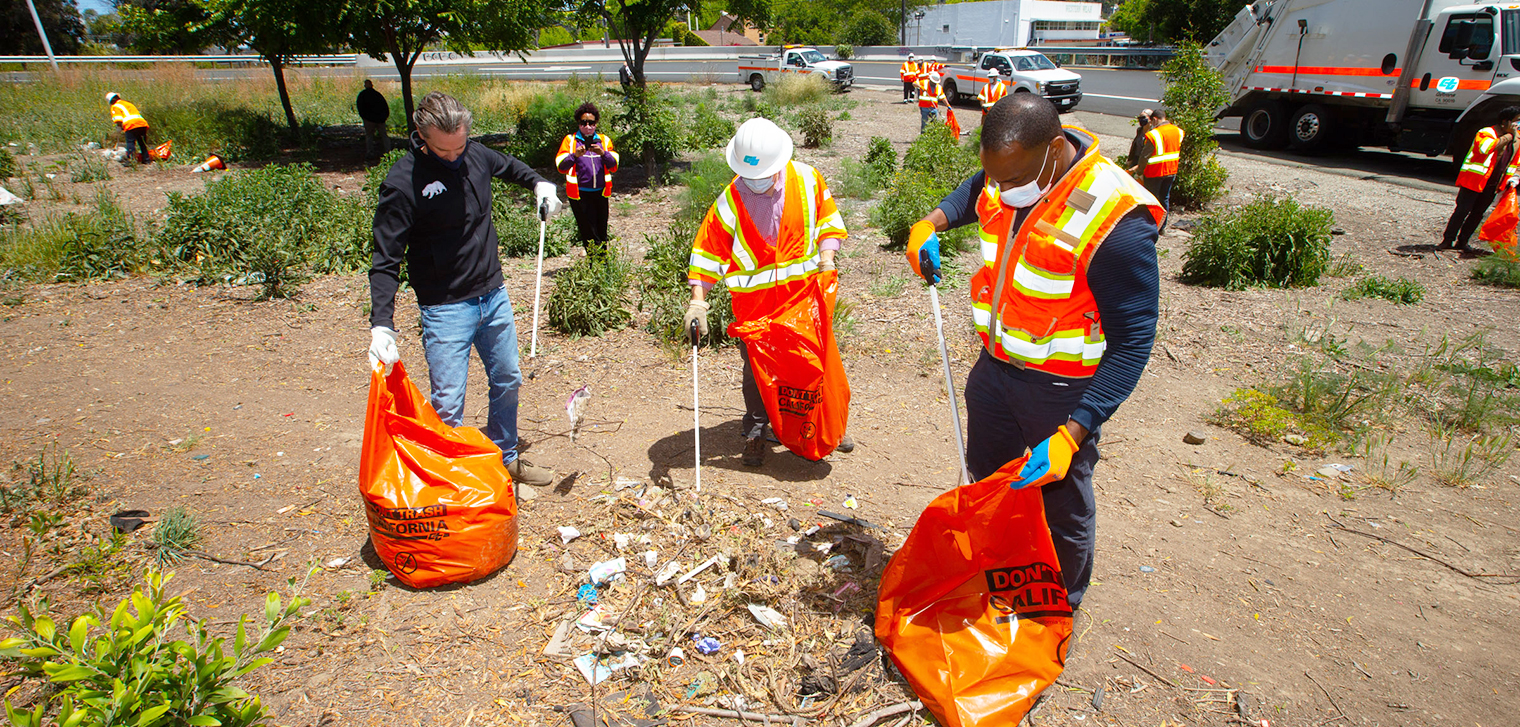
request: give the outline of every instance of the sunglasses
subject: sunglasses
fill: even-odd
[[[597,124],[596,120],[579,120],[578,125],[583,127],[590,126],[594,126]]]

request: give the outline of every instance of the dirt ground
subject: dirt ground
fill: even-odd
[[[856,305],[840,339],[853,394],[850,428],[860,448],[811,464],[776,447],[760,470],[739,466],[739,355],[732,349],[701,352],[703,491],[693,492],[690,360],[634,326],[601,338],[572,339],[541,330],[539,359],[525,362],[520,424],[529,459],[558,471],[558,482],[522,504],[520,551],[509,567],[475,584],[425,591],[370,580],[377,567],[356,483],[366,395],[367,283],[362,275],[317,279],[293,301],[253,302],[253,290],[205,288],[141,279],[98,284],[25,286],[0,312],[0,461],[26,462],[52,446],[70,451],[92,493],[63,529],[104,533],[109,512],[185,505],[203,521],[204,553],[261,567],[183,560],[171,587],[221,633],[313,563],[322,564],[304,586],[314,605],[270,665],[249,678],[277,725],[570,725],[560,707],[594,698],[576,667],[542,653],[559,623],[585,612],[574,598],[588,564],[626,554],[632,576],[602,594],[625,618],[624,634],[685,642],[686,665],[615,674],[595,695],[606,724],[648,724],[636,694],[670,705],[801,712],[836,725],[912,696],[876,659],[854,671],[840,671],[874,607],[875,575],[931,498],[956,483],[956,463],[927,296],[854,199],[842,201],[851,235],[840,258],[842,296]],[[1516,361],[1520,294],[1470,282],[1472,260],[1431,252],[1452,194],[1230,153],[1231,202],[1261,191],[1290,192],[1336,212],[1335,251],[1382,275],[1417,278],[1429,292],[1418,306],[1339,299],[1352,278],[1328,278],[1316,289],[1227,292],[1177,283],[1188,232],[1174,224],[1161,239],[1163,282],[1160,339],[1139,389],[1104,428],[1096,484],[1100,523],[1094,575],[1064,674],[1030,719],[1036,725],[1506,725],[1520,709],[1519,579],[1463,575],[1520,573],[1517,463],[1462,489],[1433,481],[1431,439],[1414,421],[1390,428],[1392,457],[1421,466],[1421,476],[1393,492],[1366,485],[1367,462],[1347,454],[1316,454],[1285,444],[1262,448],[1205,421],[1233,389],[1272,381],[1324,333],[1413,355],[1425,346],[1482,331]],[[917,134],[917,109],[892,102],[897,92],[859,89],[830,149],[797,151],[832,179],[879,134],[903,148]],[[722,565],[695,579],[714,594],[703,607],[687,588],[651,590],[638,551],[651,548],[689,568],[725,551],[744,597],[722,596]],[[612,227],[630,250],[669,219],[673,188],[627,190],[613,205]],[[203,180],[167,167],[117,175],[110,185],[133,211],[151,219],[169,190],[194,190]],[[53,578],[34,587],[65,615],[122,598],[133,581]],[[962,382],[977,352],[964,281],[945,293],[954,372]],[[24,528],[0,529],[0,588],[10,591],[68,561],[16,557]],[[396,308],[403,362],[426,391],[415,300],[404,293]],[[533,261],[510,260],[505,273],[524,339],[532,305]],[[790,618],[795,636],[766,633],[742,607],[760,598]],[[578,386],[591,385],[588,425],[572,442],[563,402]],[[1076,112],[1067,119],[1099,130],[1109,155],[1128,148],[1114,119]],[[475,361],[465,423],[485,424],[484,377]],[[363,175],[350,161],[322,173],[331,186],[354,191]],[[787,518],[829,525],[793,552]],[[849,513],[883,527],[869,532],[815,515],[816,508]],[[852,570],[832,569],[811,541],[849,555]],[[697,655],[689,633],[719,637],[719,654]],[[731,725],[732,720],[672,712],[670,722]],[[147,528],[135,534],[123,557],[146,558]],[[844,685],[842,697],[807,687],[826,675]],[[1354,465],[1342,480],[1314,474],[1329,462]],[[583,534],[566,546],[555,528],[569,525]],[[552,275],[582,252],[547,263]],[[613,534],[634,535],[626,553]]]

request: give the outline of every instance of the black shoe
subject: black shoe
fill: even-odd
[[[1435,250],[1448,250],[1453,249],[1454,245],[1450,242],[1444,241],[1435,246]]]
[[[763,437],[756,437],[746,439],[741,461],[743,465],[750,467],[758,467],[762,465],[768,447]]]
[[[836,446],[835,451],[842,453],[851,453],[855,448],[856,444],[852,437],[846,434],[842,438]]]

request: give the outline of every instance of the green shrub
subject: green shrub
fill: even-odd
[[[651,314],[645,329],[662,341],[680,343],[688,341],[687,333],[682,330],[682,320],[691,298],[688,270],[694,235],[686,234],[679,225],[673,225],[672,229],[663,234],[645,237],[647,250],[639,277],[639,309]],[[734,321],[731,294],[721,281],[707,292],[709,332],[702,340],[704,346],[722,346],[737,343],[727,335],[727,326]]]
[[[616,126],[621,135],[616,142],[623,151],[622,156],[625,163],[631,159],[641,161],[650,180],[657,179],[656,167],[667,163],[680,153],[682,136],[680,123],[665,92],[655,87],[642,88],[631,86],[624,91],[622,112],[616,117]]]
[[[1190,209],[1199,209],[1224,195],[1228,172],[1215,156],[1218,145],[1213,134],[1216,112],[1227,104],[1229,98],[1219,72],[1207,60],[1200,45],[1185,41],[1177,47],[1175,56],[1161,67],[1161,76],[1166,85],[1162,101],[1171,121],[1183,130],[1185,134],[1176,182],[1171,194],[1172,203]]]
[[[1471,274],[1473,279],[1486,284],[1503,287],[1520,288],[1520,262],[1505,259],[1498,255],[1493,255],[1482,258],[1473,268]]]
[[[170,192],[166,218],[156,242],[169,258],[198,271],[201,283],[261,284],[261,298],[288,297],[310,273],[341,272],[369,267],[373,214],[356,200],[341,198],[326,189],[308,164],[287,166],[270,165],[260,169],[236,172],[208,183],[204,193],[192,196]]]
[[[534,207],[532,195],[522,188],[493,179],[492,218],[498,236],[501,255],[508,257],[520,257],[537,258],[540,222]],[[547,228],[544,242],[545,258],[558,257],[568,253],[577,233],[573,215],[567,211],[551,220]]]
[[[513,136],[507,146],[507,152],[533,167],[551,167],[554,163],[554,157],[564,137],[576,131],[574,116],[574,111],[585,99],[560,91],[536,95],[516,116]]]
[[[883,137],[877,136],[871,138],[868,144],[867,152],[864,158],[865,164],[872,168],[878,179],[885,183],[896,173],[897,165],[896,151],[891,142]]]
[[[835,57],[842,60],[847,60],[853,57],[854,50],[850,44],[838,44],[835,48]]]
[[[843,42],[863,46],[879,46],[896,45],[898,40],[898,27],[881,13],[870,9],[859,9],[843,28],[840,37]]]
[[[737,178],[719,151],[699,157],[685,172],[677,175],[676,182],[682,188],[677,196],[678,207],[673,218],[672,228],[688,229],[694,234],[697,227],[722,192]]]
[[[707,150],[724,146],[734,134],[736,128],[733,122],[719,115],[708,103],[699,102],[695,108],[689,132],[685,138],[687,148],[696,151]]]
[[[887,247],[900,249],[906,245],[909,230],[913,224],[924,217],[951,191],[979,168],[980,162],[973,151],[960,145],[946,125],[933,123],[910,146],[887,194],[872,212],[871,219],[889,239]],[[945,253],[953,254],[967,249],[975,235],[974,226],[968,225],[939,235]]]
[[[863,163],[847,158],[842,160],[844,171],[839,183],[834,187],[836,194],[861,199],[869,199],[879,190],[889,185],[896,173],[897,162],[895,150],[890,141],[882,137],[872,137]]]
[[[150,264],[150,254],[137,236],[135,223],[109,191],[102,187],[97,189],[93,211],[50,217],[26,229],[15,225],[0,230],[0,271],[12,271],[20,277],[37,282],[77,281],[123,277]]]
[[[554,288],[547,301],[546,312],[549,325],[563,333],[580,336],[596,336],[626,326],[632,318],[629,286],[632,266],[623,256],[613,255],[580,258],[569,268],[561,271],[554,277]]]
[[[73,168],[71,172],[71,181],[78,183],[90,183],[110,180],[111,176],[103,158],[97,155],[82,152],[79,156],[79,165]]]
[[[762,94],[762,100],[776,107],[799,106],[817,104],[826,100],[831,93],[831,85],[819,75],[790,73],[783,75],[773,83],[767,84]]]
[[[803,137],[803,148],[816,148],[828,145],[832,139],[832,121],[826,111],[821,106],[813,105],[805,108],[798,113],[798,124]]]
[[[1248,204],[1214,212],[1203,218],[1195,228],[1193,241],[1185,254],[1181,277],[1182,282],[1236,290],[1256,285],[1271,287],[1302,287],[1316,285],[1328,267],[1330,259],[1329,244],[1334,215],[1328,209],[1301,205],[1292,197],[1280,199],[1263,195]]]
[[[19,168],[14,156],[7,146],[0,145],[0,180],[4,180],[17,175]]]
[[[1294,412],[1284,408],[1273,394],[1250,388],[1240,388],[1224,399],[1210,420],[1213,423],[1235,431],[1254,443],[1265,446],[1278,442],[1290,433],[1304,437],[1304,447],[1319,451],[1336,440],[1337,436],[1321,427],[1303,420]]]
[[[18,635],[0,642],[0,657],[22,676],[47,683],[28,712],[6,700],[8,720],[17,727],[127,725],[221,725],[225,727],[249,727],[264,724],[265,710],[258,698],[236,686],[245,675],[274,661],[266,656],[284,641],[302,609],[311,603],[299,594],[294,578],[287,582],[292,591],[287,603],[273,592],[266,597],[262,629],[252,636],[246,631],[247,615],[239,619],[231,645],[225,637],[213,636],[207,620],[191,621],[180,596],[169,597],[164,587],[173,575],[149,570],[145,577],[147,588],[140,587],[112,610],[98,603],[91,612],[76,618],[66,630],[53,620],[46,601],[18,607],[18,615],[7,618]],[[185,638],[172,638],[181,627]]]
[[[1380,298],[1400,305],[1412,305],[1420,302],[1425,292],[1424,287],[1416,281],[1401,277],[1394,281],[1380,276],[1369,276],[1360,279],[1357,283],[1344,291],[1341,297],[1346,300],[1355,300],[1365,298]]]
[[[154,549],[155,560],[161,566],[177,562],[184,557],[186,551],[194,549],[202,540],[198,519],[183,506],[175,506],[165,511],[155,525],[151,538]]]

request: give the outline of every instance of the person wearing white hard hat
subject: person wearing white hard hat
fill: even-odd
[[[146,141],[149,124],[134,105],[122,99],[120,95],[113,91],[107,93],[106,100],[110,107],[110,113],[113,121],[123,132],[126,139],[129,155],[134,145],[138,148],[138,161],[146,165],[151,159]]]
[[[695,322],[704,336],[709,332],[707,292],[721,279],[731,292],[735,322],[728,328],[731,335],[746,322],[763,317],[807,287],[818,274],[835,270],[835,256],[847,234],[843,220],[821,174],[812,166],[793,160],[793,142],[788,133],[767,119],[757,118],[743,123],[727,146],[725,156],[737,178],[724,189],[706,215],[696,235],[687,272],[693,296],[682,322],[685,331]],[[767,450],[766,430],[769,419],[745,346],[740,347],[744,362],[742,387],[746,410],[742,420],[742,433],[746,441],[742,459],[746,466],[760,466]],[[834,449],[849,452],[855,444],[846,436]]]
[[[903,99],[902,103],[907,104],[912,100],[912,93],[919,76],[923,72],[915,54],[910,53],[900,68],[900,79],[903,84]]]
[[[932,71],[920,78],[917,84],[917,97],[921,118],[921,133],[926,128],[930,120],[936,118],[938,105],[943,102],[948,109],[949,104],[943,92],[940,72]]]

